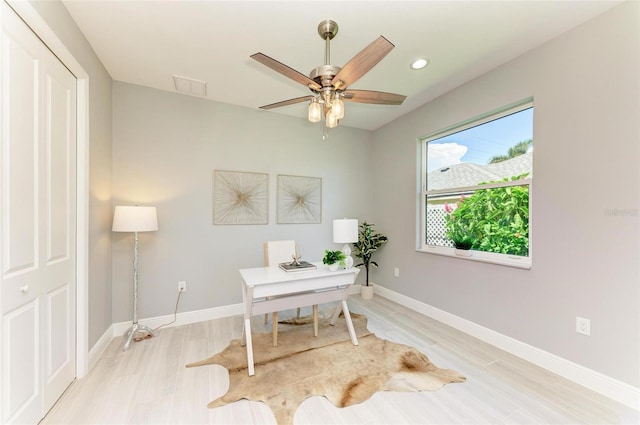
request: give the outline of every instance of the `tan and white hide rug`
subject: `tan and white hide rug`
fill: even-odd
[[[279,326],[278,347],[273,347],[271,333],[253,334],[253,347],[255,363],[255,376],[248,377],[246,347],[240,345],[240,339],[234,339],[226,349],[210,358],[186,366],[191,367],[213,364],[221,365],[229,370],[229,390],[225,395],[209,403],[210,408],[221,406],[243,399],[265,402],[272,410],[279,425],[292,425],[295,411],[302,402],[312,396],[323,396],[336,406],[344,407],[365,401],[378,391],[434,391],[448,383],[463,382],[467,379],[453,370],[441,369],[430,362],[427,356],[411,347],[381,339],[367,330],[367,320],[365,316],[351,314],[360,345],[354,346],[351,342],[344,318],[340,317],[334,327],[329,324],[329,318],[322,319],[318,338],[313,336],[313,326],[306,319],[288,326]]]

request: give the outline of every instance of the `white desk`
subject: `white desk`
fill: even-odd
[[[332,272],[321,262],[316,262],[316,270],[288,272],[282,271],[278,266],[243,269],[239,270],[242,280],[242,290],[244,306],[244,323],[242,339],[242,344],[247,346],[248,371],[250,376],[255,375],[251,334],[251,316],[294,308],[320,304],[335,301],[341,301],[330,322],[333,326],[342,310],[344,314],[352,343],[358,345],[357,339],[346,301],[348,294],[348,287],[355,282],[360,269],[354,268]]]

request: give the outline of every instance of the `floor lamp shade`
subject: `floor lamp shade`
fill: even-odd
[[[349,219],[345,218],[343,219],[337,219],[333,220],[333,243],[344,243],[342,250],[346,257],[345,263],[347,269],[352,268],[354,263],[353,259],[351,256],[351,250],[348,243],[354,243],[358,241],[358,219]]]
[[[112,231],[117,232],[136,232],[157,231],[158,227],[156,207],[130,206],[116,206],[115,209]]]

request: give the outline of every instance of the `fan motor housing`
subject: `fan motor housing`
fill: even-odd
[[[333,79],[338,73],[341,69],[340,67],[332,65],[322,65],[312,70],[309,77],[316,82],[324,87],[330,86]]]

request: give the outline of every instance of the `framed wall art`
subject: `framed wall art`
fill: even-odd
[[[213,174],[213,225],[268,224],[268,173],[257,173],[215,170]]]
[[[277,224],[316,224],[321,223],[322,197],[322,178],[284,175],[277,175]]]

